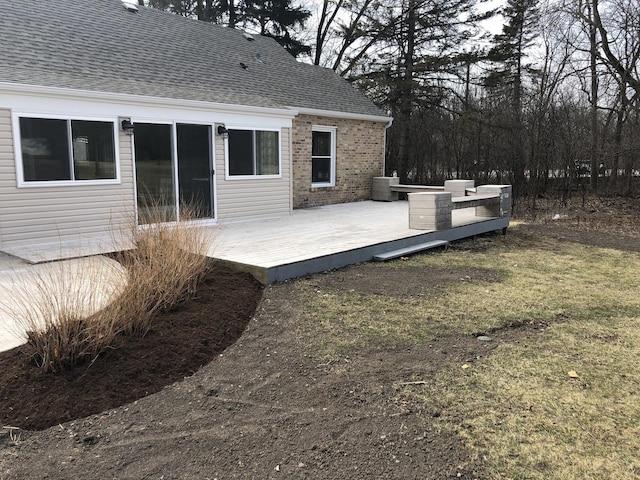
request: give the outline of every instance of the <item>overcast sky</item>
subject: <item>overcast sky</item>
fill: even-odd
[[[317,23],[317,19],[320,14],[322,6],[322,0],[305,0],[298,3],[312,12],[312,17],[307,25],[307,29],[314,30]],[[490,20],[483,22],[483,25],[490,33],[495,34],[500,33],[502,29],[502,17],[498,15]],[[503,6],[506,2],[506,0],[488,0],[482,7],[482,11],[486,11]]]
[[[493,34],[501,33],[502,27],[503,18],[499,15],[490,20],[483,23],[484,27]],[[506,0],[492,0],[484,7],[487,10],[498,8],[502,6],[506,3]]]

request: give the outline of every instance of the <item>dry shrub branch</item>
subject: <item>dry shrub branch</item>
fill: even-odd
[[[108,309],[109,302],[117,298],[122,288],[123,270],[117,263],[101,256],[70,261],[54,262],[36,266],[29,270],[16,272],[9,296],[2,300],[0,307],[13,319],[18,329],[26,334],[27,343],[31,348],[34,360],[44,371],[60,371],[74,366],[96,356],[111,346],[119,330],[116,320]]]

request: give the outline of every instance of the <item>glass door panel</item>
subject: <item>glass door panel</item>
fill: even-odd
[[[188,209],[190,216],[197,218],[213,218],[212,172],[211,149],[211,127],[207,125],[176,124],[177,144],[179,198],[181,207]]]
[[[134,139],[138,213],[138,224],[167,222],[176,220],[176,198],[174,186],[174,170],[172,150],[172,126],[165,124],[156,124],[136,123]]]

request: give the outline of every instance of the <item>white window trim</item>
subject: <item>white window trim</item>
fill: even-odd
[[[226,125],[227,130],[262,131],[269,131],[278,132],[278,169],[279,173],[276,175],[230,175],[229,162],[229,138],[224,139],[225,171],[225,180],[252,180],[275,179],[282,179],[282,130],[277,128],[253,127]],[[255,167],[255,157],[254,159],[254,169]]]
[[[118,117],[112,117],[71,116],[67,115],[34,113],[24,112],[13,112],[12,117],[13,139],[14,144],[17,187],[22,188],[56,187],[65,186],[117,185],[122,183],[121,182],[119,147],[119,132]],[[115,159],[115,178],[111,179],[75,180],[29,181],[24,181],[24,170],[22,158],[22,148],[20,126],[19,118],[31,118],[61,120],[71,121],[75,120],[84,121],[98,121],[113,124],[113,135]]]
[[[330,175],[330,182],[314,183],[312,181],[311,188],[324,188],[335,187],[336,183],[336,139],[337,127],[333,126],[328,126],[314,125],[312,127],[312,131],[323,132],[331,134],[331,151],[330,166],[331,170]],[[313,154],[311,160],[311,162],[313,158]]]

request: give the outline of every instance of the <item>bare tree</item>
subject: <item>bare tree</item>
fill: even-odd
[[[318,20],[318,24],[316,34],[316,40],[314,52],[314,65],[320,65],[322,56],[327,39],[334,25],[335,20],[343,5],[344,0],[338,0],[334,2],[330,0],[323,0],[322,9]]]

